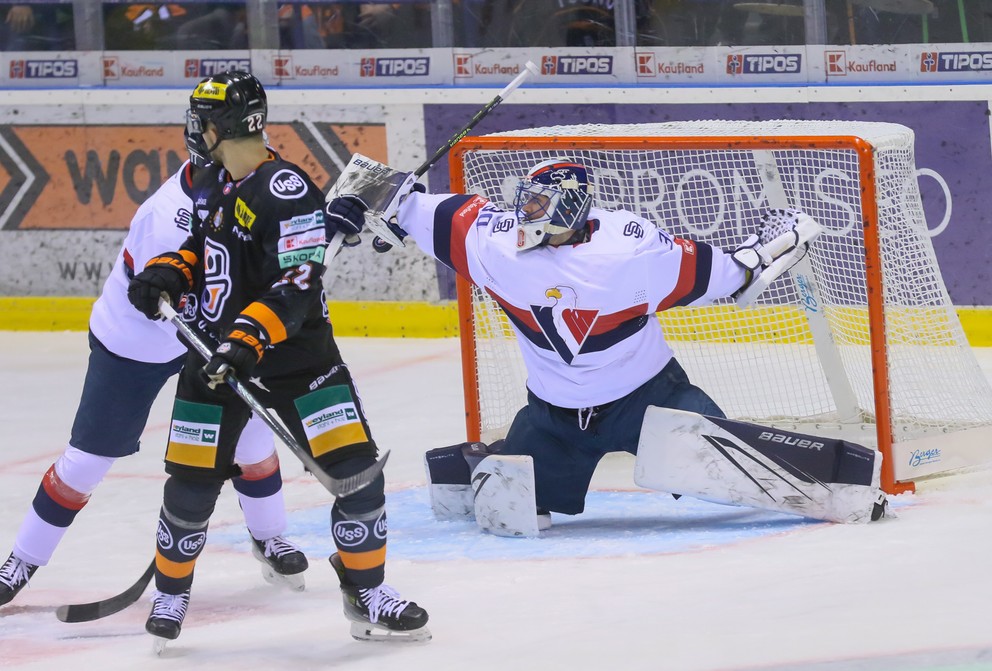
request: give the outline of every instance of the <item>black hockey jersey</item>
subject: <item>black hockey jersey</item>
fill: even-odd
[[[179,252],[195,265],[194,286],[183,314],[196,329],[216,343],[224,337],[236,320],[250,323],[260,331],[266,350],[255,372],[261,377],[286,374],[308,368],[340,364],[340,357],[332,335],[322,283],[326,245],[322,193],[302,169],[270,151],[270,157],[244,178],[235,182],[224,168],[215,164],[199,173],[193,188],[193,223],[190,237]]]

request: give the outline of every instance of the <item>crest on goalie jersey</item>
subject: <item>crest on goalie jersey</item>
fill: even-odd
[[[573,288],[566,286],[556,286],[546,290],[545,296],[553,302],[550,306],[531,306],[532,313],[545,336],[551,345],[566,363],[570,363],[579,352],[589,336],[599,315],[599,310],[578,308],[577,295]]]

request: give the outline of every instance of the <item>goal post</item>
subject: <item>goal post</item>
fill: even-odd
[[[558,156],[589,166],[595,206],[633,211],[673,234],[731,250],[757,229],[761,214],[770,207],[799,206],[826,229],[803,262],[773,282],[752,307],[740,309],[729,299],[704,307],[670,309],[659,314],[665,335],[691,380],[711,395],[729,417],[804,432],[846,438],[878,448],[883,454],[883,487],[891,493],[911,490],[915,479],[992,460],[992,389],[977,363],[943,282],[923,213],[915,164],[913,131],[891,122],[787,121],[703,121],[644,124],[555,126],[465,138],[453,148],[450,159],[452,191],[479,194],[508,209],[518,180],[537,162]],[[459,278],[458,291],[468,439],[491,441],[504,435],[517,410],[526,403],[526,374],[511,325],[491,297]]]

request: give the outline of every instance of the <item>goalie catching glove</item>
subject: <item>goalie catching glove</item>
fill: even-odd
[[[258,332],[248,325],[242,324],[234,327],[222,341],[211,358],[202,370],[203,375],[208,386],[212,389],[225,384],[228,375],[234,375],[243,381],[247,380],[262,357],[264,348],[258,336]]]
[[[732,258],[746,270],[746,281],[736,295],[739,305],[747,304],[775,279],[797,264],[809,252],[809,244],[821,234],[822,229],[818,223],[799,209],[798,208],[771,209],[762,216],[758,232],[752,235],[732,253]],[[756,286],[756,280],[763,275],[762,282]]]
[[[193,277],[191,264],[185,256],[178,252],[168,252],[149,260],[144,269],[131,280],[128,287],[128,298],[132,305],[149,319],[160,319],[159,306],[159,299],[164,297],[172,306],[179,305],[179,298],[192,287]]]

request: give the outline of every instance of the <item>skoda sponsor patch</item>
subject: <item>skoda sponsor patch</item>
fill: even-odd
[[[323,246],[317,246],[279,254],[279,263],[281,269],[297,267],[310,261],[322,264],[324,263],[325,253],[326,248]]]
[[[358,410],[348,386],[343,384],[312,392],[296,400],[295,404],[303,423],[313,456],[317,457],[344,446],[367,442],[369,439],[362,424]]]
[[[307,193],[308,188],[306,183],[302,177],[294,171],[287,169],[282,169],[275,173],[272,177],[269,184],[270,190],[273,195],[281,199],[296,199]]]

